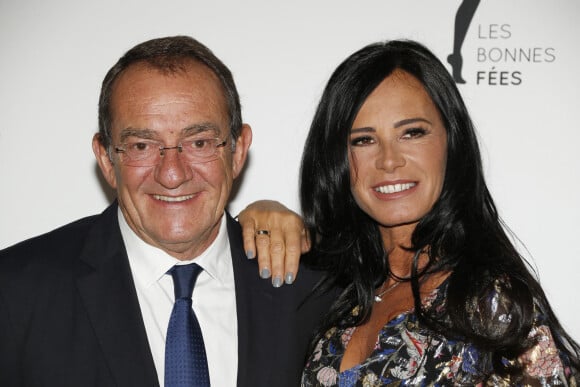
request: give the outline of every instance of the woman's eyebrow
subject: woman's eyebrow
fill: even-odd
[[[362,133],[376,132],[376,130],[374,128],[370,127],[362,127],[360,128],[352,128],[350,131],[351,134]]]
[[[431,121],[428,120],[424,118],[418,117],[415,117],[411,118],[405,119],[395,122],[393,126],[394,128],[398,128],[405,125],[414,123],[419,122],[424,122],[428,124],[432,125]],[[375,128],[369,127],[363,127],[359,128],[353,128],[350,132],[351,134],[362,133],[376,132]]]
[[[395,122],[394,127],[396,128],[409,124],[417,122],[424,122],[429,124],[432,125],[432,123],[428,120],[420,117],[417,117],[413,118],[405,119]]]

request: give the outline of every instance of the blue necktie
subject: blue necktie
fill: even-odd
[[[192,292],[198,275],[203,269],[198,265],[194,263],[187,265],[176,265],[170,271],[174,282],[175,302],[168,326],[165,354],[165,387],[210,387],[209,376],[206,354],[200,325],[192,309]]]

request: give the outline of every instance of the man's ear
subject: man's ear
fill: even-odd
[[[116,177],[114,165],[110,158],[107,150],[104,146],[101,137],[100,133],[96,133],[93,137],[92,144],[93,151],[95,155],[97,162],[104,177],[110,186],[114,189],[118,188],[117,187]]]
[[[247,158],[249,148],[251,144],[252,140],[252,131],[250,126],[244,123],[241,128],[240,135],[236,141],[236,145],[235,150],[233,153],[233,158],[232,162],[233,168],[233,178],[235,179],[241,172]]]

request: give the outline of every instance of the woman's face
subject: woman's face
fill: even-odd
[[[445,177],[447,146],[447,134],[436,107],[422,85],[416,78],[401,70],[395,70],[392,74],[383,80],[364,102],[355,119],[349,137],[349,156],[352,193],[359,207],[383,227],[391,227],[414,224],[429,212],[440,195]]]

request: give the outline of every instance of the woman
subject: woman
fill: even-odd
[[[445,385],[575,385],[574,375],[580,366],[580,348],[560,326],[539,284],[505,232],[485,183],[475,131],[454,81],[437,58],[421,45],[407,40],[373,44],[351,55],[337,68],[327,84],[306,141],[301,170],[301,199],[305,222],[314,243],[306,261],[329,272],[319,291],[333,287],[343,289],[318,333],[302,377],[302,386]],[[252,213],[258,219],[265,214]]]

